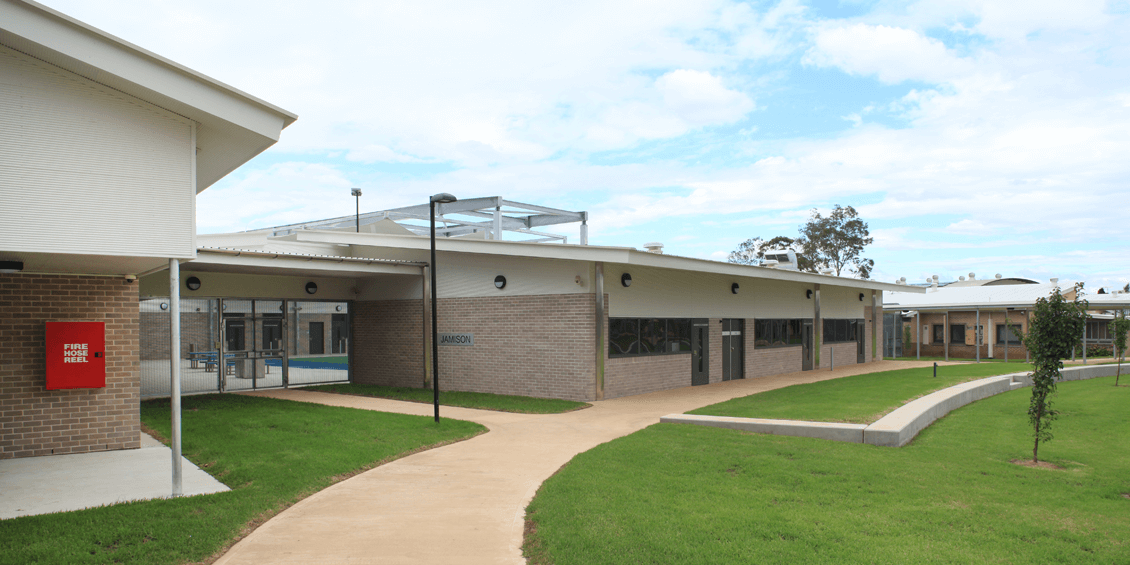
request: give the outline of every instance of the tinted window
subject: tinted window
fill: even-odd
[[[609,323],[609,356],[656,355],[674,353],[690,353],[691,323],[689,319],[668,319],[658,318],[646,319],[624,318],[610,318]]]
[[[609,355],[633,355],[639,353],[639,344],[638,333],[639,321],[636,319],[626,319],[614,318],[609,320]]]
[[[661,353],[666,352],[666,343],[667,339],[666,330],[666,320],[662,319],[644,319],[640,321],[640,354],[657,353]]]
[[[691,323],[689,319],[668,319],[668,352],[691,352]]]

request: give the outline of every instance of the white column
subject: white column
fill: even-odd
[[[178,259],[169,259],[170,320],[170,358],[171,382],[170,391],[171,395],[172,427],[171,433],[172,447],[172,497],[183,495],[182,482],[181,415],[181,374],[180,351],[179,264]],[[223,359],[219,359],[219,370],[223,370]]]

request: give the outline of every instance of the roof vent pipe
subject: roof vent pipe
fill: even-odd
[[[1058,278],[1051,278],[1050,281],[1053,286],[1053,287],[1058,288]]]
[[[959,280],[961,281],[965,281],[966,279],[966,277],[964,276],[959,276]],[[972,280],[972,277],[970,277],[970,280]]]
[[[648,253],[663,254],[662,250],[664,246],[662,243],[656,242],[651,242],[643,244],[645,249]]]
[[[995,275],[995,279],[1001,279],[1002,277],[1003,276],[999,273],[998,273],[996,274]]]
[[[968,276],[969,280],[976,280],[975,277],[975,273],[971,272],[970,272]]]
[[[932,282],[933,280],[936,284],[939,280],[939,276],[937,275],[932,275]]]

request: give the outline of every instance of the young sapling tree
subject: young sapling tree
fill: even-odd
[[[1038,462],[1038,450],[1041,440],[1045,442],[1052,440],[1051,423],[1057,416],[1057,411],[1052,408],[1051,396],[1056,392],[1056,381],[1062,378],[1063,359],[1070,357],[1072,349],[1080,344],[1087,317],[1087,302],[1078,300],[1082,290],[1081,285],[1076,285],[1072,300],[1067,300],[1056,286],[1049,297],[1037,299],[1029,328],[1022,340],[1031,355],[1033,370],[1030,375],[1033,383],[1028,413],[1034,436],[1032,463]]]
[[[1130,330],[1130,319],[1126,318],[1125,314],[1116,317],[1111,323],[1111,327],[1113,334],[1113,346],[1114,354],[1118,363],[1118,367],[1116,371],[1116,379],[1115,386],[1119,386],[1118,382],[1120,377],[1122,359],[1125,355],[1127,335]]]

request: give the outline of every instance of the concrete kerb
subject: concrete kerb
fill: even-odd
[[[664,423],[685,423],[775,435],[809,437],[855,443],[863,443],[865,424],[855,424],[763,419],[681,414],[663,416],[660,421]]]
[[[919,398],[893,411],[870,425],[747,418],[681,414],[670,414],[659,419],[665,423],[683,423],[777,435],[808,437],[855,443],[865,443],[878,446],[900,447],[906,445],[922,430],[954,409],[1003,392],[1032,385],[1027,371],[985,378],[956,385]],[[1113,376],[1117,369],[1116,365],[1081,366],[1061,369],[1063,382]]]

